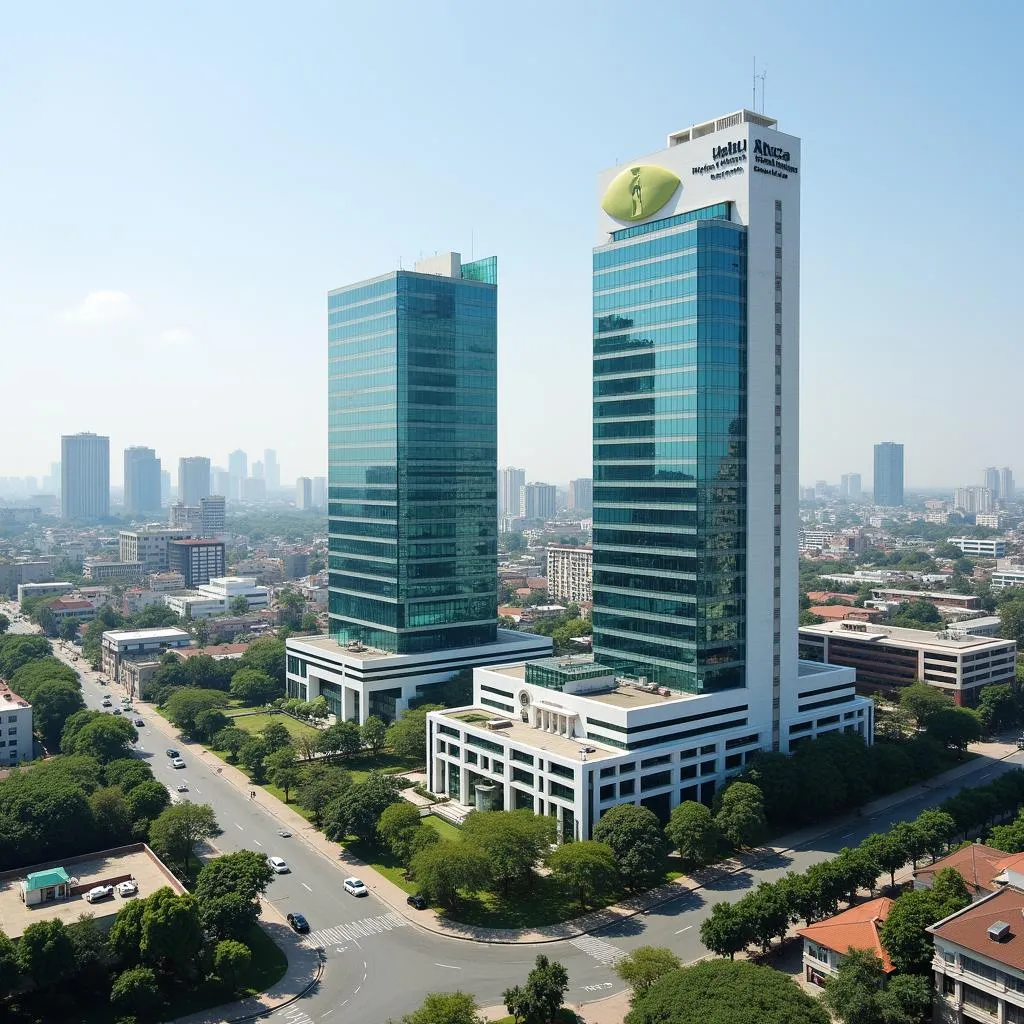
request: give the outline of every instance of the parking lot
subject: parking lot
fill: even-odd
[[[27,926],[38,921],[59,918],[68,925],[85,913],[93,915],[97,921],[112,917],[131,897],[114,896],[91,904],[81,895],[28,908],[21,900],[20,883],[28,872],[23,870],[0,875],[0,929],[11,938],[18,938]],[[166,870],[155,856],[145,848],[136,847],[94,855],[84,858],[33,866],[32,871],[47,867],[64,867],[69,875],[76,879],[78,885],[97,885],[112,878],[131,875],[139,885],[139,896],[146,897],[162,886],[170,886],[180,893],[185,890]]]

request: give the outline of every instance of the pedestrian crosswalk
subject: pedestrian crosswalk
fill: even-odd
[[[590,935],[584,935],[573,940],[569,943],[606,966],[613,966],[626,956],[626,952],[606,941]]]
[[[396,928],[406,926],[408,922],[402,915],[393,912],[383,915],[337,925],[332,927],[313,931],[307,936],[306,942],[314,948],[338,945],[390,931]]]

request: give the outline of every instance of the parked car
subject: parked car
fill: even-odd
[[[122,710],[119,708],[114,708],[112,713],[117,716],[123,715],[122,714]]]
[[[428,904],[424,897],[418,894],[412,894],[407,897],[407,904],[418,910],[423,910],[427,908]]]
[[[85,895],[86,902],[93,903],[109,898],[113,898],[115,888],[111,885],[102,885],[91,888]]]
[[[343,886],[346,891],[354,896],[360,897],[368,895],[368,890],[364,883],[359,878],[353,877],[348,877],[343,882]]]
[[[135,718],[134,725],[138,727],[141,727],[145,725],[144,720],[140,718]]]
[[[268,858],[268,862],[274,871],[280,874],[287,873],[291,870],[283,858],[273,856]]]
[[[302,914],[297,912],[287,914],[287,921],[297,933],[307,933],[311,930],[308,922]]]
[[[137,894],[139,890],[138,883],[134,880],[127,880],[117,884],[117,893],[122,897],[132,896]]]
[[[292,833],[286,829],[282,828],[277,830],[277,834],[281,837],[286,838],[290,838],[292,835]]]
[[[182,758],[178,757],[174,757],[171,761],[172,768],[177,769],[184,769],[186,766],[185,762]]]
[[[173,748],[169,748],[165,751],[167,758],[174,759],[179,757],[179,751]]]
[[[102,702],[102,707],[111,707],[112,703],[109,698],[105,698]]]

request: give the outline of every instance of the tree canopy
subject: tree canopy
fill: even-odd
[[[631,889],[646,888],[663,876],[665,857],[668,851],[668,841],[656,816],[647,808],[630,804],[622,804],[612,808],[600,818],[593,830],[593,840],[609,845],[613,851],[623,882]]]

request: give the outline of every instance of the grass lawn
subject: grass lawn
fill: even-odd
[[[419,890],[416,882],[405,878],[404,867],[392,853],[384,847],[377,844],[365,843],[354,839],[343,844],[347,850],[383,875],[390,881],[408,893],[414,893]],[[459,841],[461,835],[460,830],[448,822],[433,815],[422,818],[423,826],[434,828],[443,840]]]
[[[385,751],[375,756],[367,754],[334,762],[351,774],[354,782],[363,782],[368,778],[372,771],[382,771],[386,773],[401,773],[424,768],[423,758],[417,757],[401,757]]]
[[[259,713],[249,715],[232,717],[232,725],[251,733],[258,733],[268,725],[274,723],[283,724],[291,736],[297,738],[304,735],[318,736],[320,731],[287,715],[278,713]]]

